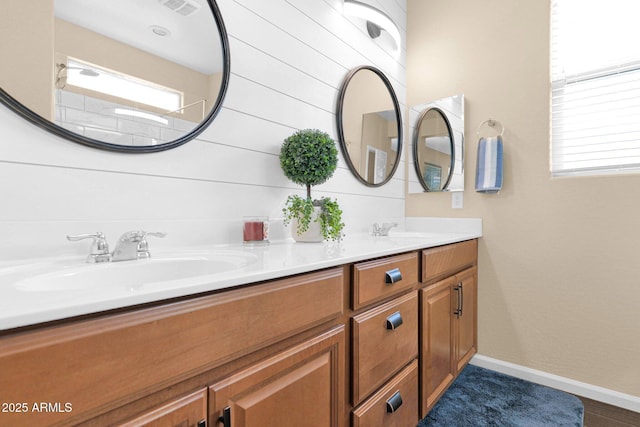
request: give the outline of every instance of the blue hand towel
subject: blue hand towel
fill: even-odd
[[[477,192],[486,193],[496,193],[500,191],[502,187],[503,177],[503,145],[501,136],[480,138],[478,145],[476,177],[476,182],[475,187]]]

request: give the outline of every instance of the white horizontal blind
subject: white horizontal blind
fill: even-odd
[[[551,20],[552,127],[551,136],[551,171],[553,175],[582,174],[601,174],[625,171],[640,171],[640,26],[635,22],[640,11],[640,2],[636,0],[553,0]]]

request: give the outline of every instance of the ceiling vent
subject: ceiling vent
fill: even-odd
[[[201,6],[196,2],[192,0],[159,0],[160,3],[170,9],[184,16],[188,16],[191,15],[199,10]]]

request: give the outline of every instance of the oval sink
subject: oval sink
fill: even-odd
[[[69,265],[22,279],[13,284],[16,289],[27,292],[72,291],[93,290],[106,287],[123,288],[132,292],[141,288],[161,288],[187,286],[202,282],[213,276],[239,269],[256,262],[256,255],[239,251],[207,251],[205,252],[191,252],[174,256],[162,256],[149,259],[95,264]]]

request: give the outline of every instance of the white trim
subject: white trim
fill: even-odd
[[[612,405],[632,411],[640,413],[640,397],[622,393],[601,387],[577,381],[567,378],[503,361],[489,357],[477,354],[472,359],[470,363],[476,366],[492,370],[515,377],[591,399]]]

